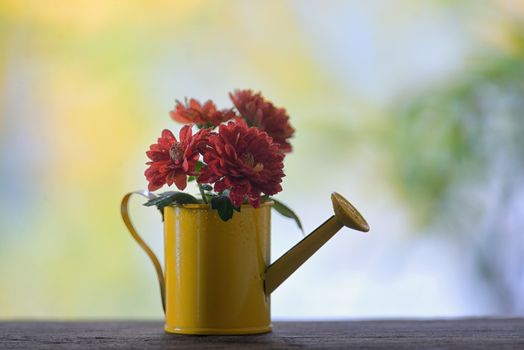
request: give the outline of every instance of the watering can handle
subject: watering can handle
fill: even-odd
[[[130,219],[129,215],[128,204],[129,200],[132,195],[137,194],[147,198],[151,199],[155,197],[155,195],[147,191],[134,191],[126,194],[123,198],[121,204],[121,215],[126,226],[131,235],[134,239],[145,252],[148,256],[153,264],[155,268],[159,284],[161,296],[162,306],[165,314],[165,280],[162,268],[159,261],[157,257],[151,249],[140,236],[134,227]]]

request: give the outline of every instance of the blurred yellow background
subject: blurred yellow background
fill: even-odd
[[[297,211],[309,232],[331,214],[329,193],[337,190],[352,200],[367,218],[373,231],[367,236],[348,231],[336,237],[273,295],[273,315],[277,318],[336,318],[402,316],[444,316],[524,313],[524,244],[521,226],[524,222],[523,142],[519,133],[524,130],[523,101],[524,4],[517,1],[292,1],[3,1],[0,9],[0,318],[64,318],[87,317],[158,318],[162,316],[153,268],[125,230],[119,214],[119,200],[126,191],[145,188],[145,151],[165,127],[178,130],[167,114],[178,98],[212,99],[221,107],[231,106],[226,93],[238,87],[259,90],[276,105],[287,108],[296,131],[293,153],[287,157],[284,192],[278,196]],[[157,211],[133,203],[138,225],[158,253],[162,248],[162,228]],[[292,224],[275,215],[273,225],[273,259],[302,238]]]

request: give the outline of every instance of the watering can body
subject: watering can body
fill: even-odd
[[[335,214],[276,261],[270,265],[270,223],[272,202],[262,203],[258,209],[245,205],[226,222],[222,221],[214,210],[203,204],[164,207],[165,267],[163,271],[157,258],[137,233],[130,221],[127,207],[129,198],[133,193],[124,196],[121,207],[124,222],[135,239],[146,252],[154,264],[160,284],[161,295],[166,317],[164,328],[166,332],[184,334],[253,334],[271,332],[270,294],[320,247],[344,226],[363,231],[369,230],[367,223],[357,211],[342,197],[335,193],[332,197]],[[139,193],[145,196],[152,196],[147,193]]]
[[[255,209],[246,205],[228,221],[222,221],[217,214],[206,205],[193,204],[182,207],[166,207],[164,212],[166,304],[166,315],[165,330],[172,333],[195,334],[251,334],[271,331],[270,310],[270,296],[264,293],[264,272],[270,261],[270,203],[265,203],[259,208]]]

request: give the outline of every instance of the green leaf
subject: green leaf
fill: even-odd
[[[272,197],[271,199],[274,203],[273,208],[274,209],[279,213],[285,217],[293,219],[302,232],[304,232],[301,222],[299,218],[292,209],[291,210],[288,206]]]
[[[205,164],[201,161],[197,161],[195,165],[195,172],[198,173],[199,173],[202,168]]]
[[[189,176],[188,178],[188,182],[190,182],[194,181],[198,178],[198,174],[200,171],[205,164],[203,162],[199,161],[197,161],[195,165],[195,171],[197,174],[196,176]]]
[[[213,187],[211,185],[207,184],[202,184],[201,186],[204,191],[212,191],[213,189]]]
[[[163,211],[163,208],[172,204],[183,204],[200,203],[197,199],[191,195],[186,193],[175,191],[169,191],[158,195],[156,198],[151,199],[143,204],[146,206],[157,206],[159,210]]]
[[[219,216],[223,221],[227,221],[232,218],[233,214],[234,207],[229,197],[225,196],[214,196],[211,200],[211,208],[217,210]]]

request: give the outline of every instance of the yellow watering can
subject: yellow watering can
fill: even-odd
[[[229,221],[222,221],[215,210],[206,204],[190,204],[164,207],[165,273],[156,256],[138,234],[131,222],[128,212],[128,201],[133,194],[139,194],[149,199],[154,198],[154,194],[144,191],[125,194],[121,204],[121,213],[125,223],[132,236],[145,251],[153,263],[157,273],[165,315],[165,332],[184,334],[251,334],[271,332],[270,305],[270,294],[325,243],[344,226],[364,232],[369,231],[369,226],[360,213],[340,194],[334,192],[331,197],[335,215],[331,217],[272,264],[270,264],[270,218],[272,201],[263,203],[256,209],[246,204]]]

